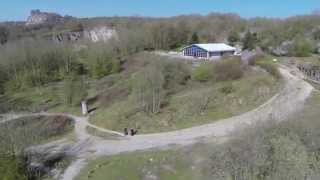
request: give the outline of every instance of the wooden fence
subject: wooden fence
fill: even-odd
[[[320,82],[320,66],[318,66],[310,64],[298,64],[297,66],[300,71],[306,75],[306,76],[312,80],[319,82]]]

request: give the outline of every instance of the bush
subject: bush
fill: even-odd
[[[261,59],[255,61],[255,65],[259,66],[260,67],[265,70],[273,76],[278,79],[279,78],[281,77],[280,71],[279,70],[277,64],[273,63],[271,60],[271,59],[265,57]]]
[[[163,71],[162,69],[165,81],[164,88],[172,92],[172,91],[176,91],[181,85],[185,85],[190,78],[190,74],[191,74],[189,67],[184,63],[180,61],[171,61],[169,60],[164,62]]]
[[[313,48],[311,44],[311,43],[306,40],[302,39],[299,39],[295,40],[294,44],[290,51],[290,55],[298,57],[308,57],[312,54],[313,50]]]
[[[99,79],[103,77],[111,74],[118,73],[120,70],[120,61],[116,56],[114,47],[104,44],[102,44],[94,45],[92,43],[87,51],[87,55],[85,55],[85,57],[89,72],[89,74],[92,78]]]
[[[254,66],[258,66],[260,67],[269,73],[273,76],[278,79],[281,78],[281,75],[276,63],[272,62],[271,58],[268,57],[264,55],[256,55],[255,57],[251,58],[250,62],[249,60],[249,65]]]
[[[220,81],[235,80],[241,78],[243,75],[243,71],[241,63],[241,60],[237,58],[229,58],[227,59],[222,59],[222,60],[215,63],[214,66],[213,70],[214,74],[214,78],[216,81]]]
[[[233,93],[235,90],[232,84],[233,83],[228,83],[226,84],[222,87],[219,89],[219,91],[226,95]]]
[[[213,78],[213,63],[207,62],[205,63],[201,63],[200,66],[195,69],[192,75],[192,79],[197,81],[204,82],[208,81]]]

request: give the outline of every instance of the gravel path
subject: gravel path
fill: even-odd
[[[275,121],[280,121],[285,119],[291,114],[302,108],[303,108],[305,100],[309,97],[313,89],[311,85],[304,81],[302,76],[298,71],[281,66],[280,71],[284,78],[285,85],[281,91],[267,102],[256,109],[238,116],[233,117],[209,124],[165,133],[148,134],[144,135],[139,135],[132,137],[124,137],[119,140],[103,140],[99,138],[93,137],[86,132],[86,127],[89,126],[104,132],[119,135],[123,135],[120,133],[100,128],[90,124],[87,117],[78,117],[66,114],[56,114],[44,113],[34,114],[30,116],[39,115],[64,115],[74,119],[76,123],[75,130],[77,142],[73,147],[72,153],[78,158],[66,170],[61,179],[64,180],[71,180],[76,177],[89,160],[102,156],[119,154],[125,152],[131,152],[139,150],[144,150],[156,148],[167,148],[173,145],[190,145],[198,142],[204,138],[213,137],[219,138],[228,136],[232,132],[239,129],[245,125],[250,125],[259,122],[274,120]],[[11,115],[11,117],[22,117],[26,115]],[[6,122],[12,118],[7,118]]]

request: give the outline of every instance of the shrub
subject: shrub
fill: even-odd
[[[221,90],[219,91],[226,95],[233,93],[235,90],[232,84],[233,83],[228,83],[226,84],[218,90]]]
[[[311,43],[306,40],[302,39],[299,39],[295,40],[294,44],[290,51],[290,55],[298,57],[308,57],[312,54],[313,50]]]
[[[241,64],[241,60],[237,58],[230,58],[226,59],[222,59],[222,60],[215,63],[213,73],[214,71],[214,77],[216,81],[220,81],[235,80],[241,78],[243,75],[243,70]]]
[[[259,66],[275,77],[278,78],[282,77],[281,76],[279,71],[276,65],[271,62],[263,61],[258,61],[257,64]]]
[[[250,60],[249,65],[253,66],[255,65],[260,67],[269,73],[277,79],[281,77],[281,75],[278,68],[276,63],[272,62],[271,58],[268,57],[264,55],[257,55]]]
[[[213,75],[213,64],[209,62],[205,63],[200,64],[200,66],[195,69],[192,75],[192,79],[198,81],[203,82],[210,81],[208,80],[212,79]]]
[[[164,64],[163,68],[162,72],[163,71],[165,82],[165,86],[164,84],[165,89],[172,91],[176,90],[179,85],[185,85],[190,78],[190,70],[188,66],[184,63],[179,61],[166,61]]]

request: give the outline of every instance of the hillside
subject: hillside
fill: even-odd
[[[316,110],[319,97],[313,90],[317,86],[306,81],[308,74],[302,74],[297,68],[298,64],[308,63],[317,67],[320,63],[320,16],[316,13],[282,19],[262,18],[245,19],[235,14],[212,13],[207,15],[187,15],[163,18],[139,17],[110,17],[80,18],[33,10],[25,22],[0,22],[0,157],[0,179],[15,180],[61,179],[68,180],[72,178],[102,180],[106,177],[112,179],[143,179],[147,180],[168,179],[257,179],[261,180],[278,179],[297,179],[318,177],[318,152]],[[221,51],[218,59],[188,57],[179,52],[185,46],[200,43],[225,43],[235,47],[242,53],[226,55]],[[83,114],[85,103],[88,109],[87,114]]]

